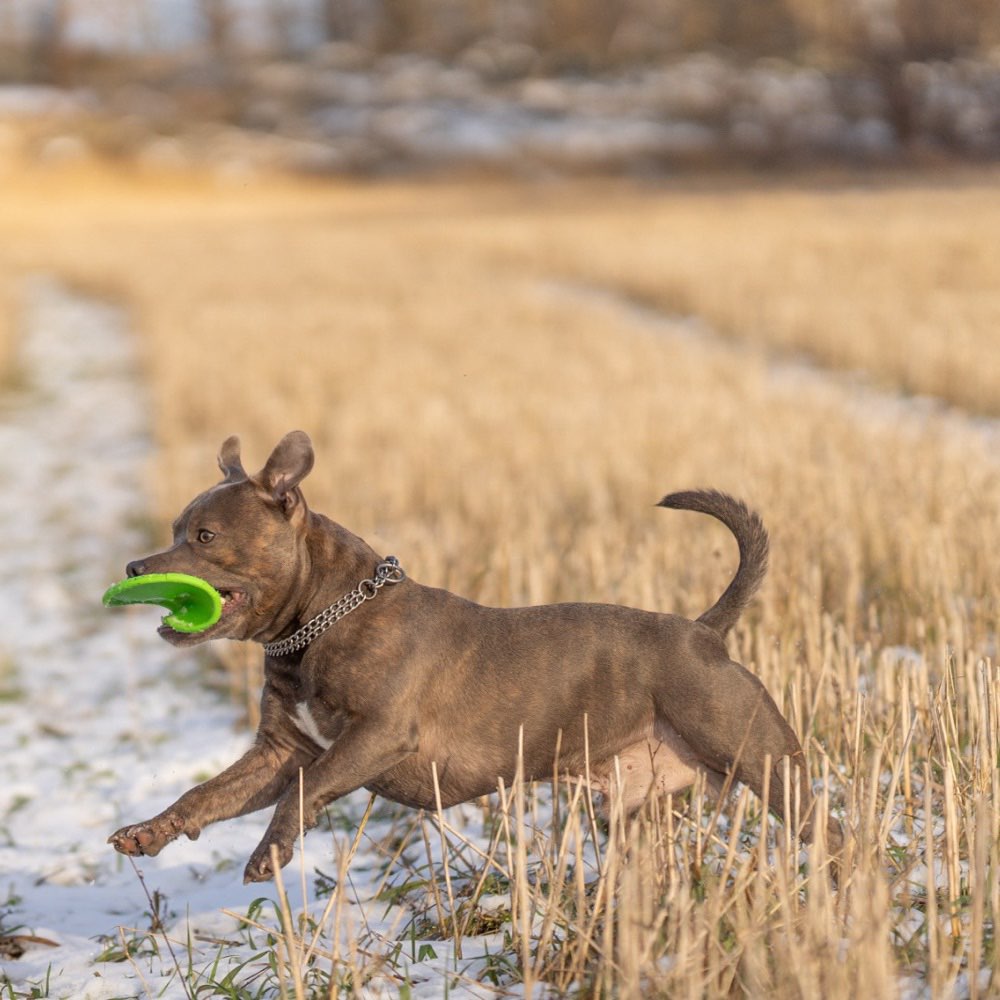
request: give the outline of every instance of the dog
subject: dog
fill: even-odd
[[[713,490],[666,495],[659,506],[711,514],[732,530],[739,548],[738,570],[719,600],[696,620],[606,604],[571,603],[515,608],[490,608],[409,579],[394,558],[385,559],[358,536],[308,507],[300,485],[315,464],[312,443],[303,431],[285,435],[257,475],[245,473],[236,436],[223,442],[218,461],[225,478],[190,502],[173,524],[173,547],[128,564],[128,576],[176,571],[201,577],[216,587],[224,602],[220,619],[202,633],[181,633],[161,624],[160,636],[177,647],[222,637],[264,644],[265,658],[260,724],[253,745],[242,758],[149,820],[121,828],[108,839],[121,854],[154,856],[181,834],[195,840],[206,825],[277,804],[269,826],[244,871],[246,883],[273,878],[272,853],[281,867],[290,861],[301,821],[309,830],[325,805],[361,787],[410,807],[429,809],[463,802],[495,791],[500,777],[510,784],[519,765],[528,780],[551,780],[555,774],[582,776],[602,795],[621,794],[625,811],[635,811],[649,795],[681,791],[701,772],[716,788],[737,779],[762,796],[769,787],[769,807],[811,841],[820,823],[799,740],[760,681],[727,654],[724,639],[764,578],[769,540],[760,518],[743,503]],[[825,818],[826,843],[834,855],[842,849],[842,832],[835,819]],[[787,798],[797,816],[785,816]]]

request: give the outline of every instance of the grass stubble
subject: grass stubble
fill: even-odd
[[[996,660],[1000,518],[996,413],[1000,270],[989,234],[1000,231],[1000,190],[994,177],[873,187],[644,191],[582,183],[555,189],[494,184],[365,184],[259,181],[248,191],[202,179],[95,174],[11,179],[0,216],[0,272],[9,291],[16,276],[42,269],[130,306],[154,398],[157,457],[150,484],[161,523],[213,478],[212,451],[229,432],[242,433],[249,467],[293,425],[313,434],[319,465],[305,486],[310,503],[401,558],[411,576],[492,604],[603,599],[694,616],[712,603],[733,571],[736,556],[724,530],[700,517],[651,507],[668,490],[708,484],[738,494],[760,510],[772,534],[772,569],[760,597],[731,638],[733,654],[761,677],[805,743],[815,783],[853,834],[849,868],[832,887],[822,844],[805,848],[741,789],[720,807],[700,794],[649,804],[637,823],[614,814],[602,828],[580,786],[553,795],[515,783],[482,807],[423,816],[390,810],[392,837],[359,830],[333,836],[339,864],[323,907],[295,913],[280,885],[273,920],[251,913],[272,945],[268,969],[281,996],[407,992],[432,954],[453,985],[624,996],[989,996],[997,994],[999,681]],[[351,870],[362,854],[379,859],[380,885],[370,900],[352,890]],[[823,377],[776,375],[772,358],[792,350],[813,360]],[[720,335],[700,338],[671,314],[698,315]],[[257,660],[243,651],[231,659],[238,689]],[[663,328],[639,321],[628,305],[662,309]],[[598,308],[580,289],[607,294],[622,307]]]

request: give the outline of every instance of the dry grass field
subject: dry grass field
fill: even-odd
[[[249,467],[289,428],[309,430],[319,457],[305,491],[312,504],[399,557],[412,576],[491,604],[602,599],[695,616],[712,603],[732,574],[737,556],[726,532],[703,517],[653,509],[664,492],[703,484],[736,493],[760,510],[772,534],[771,575],[732,641],[734,653],[762,678],[808,747],[811,767],[854,836],[850,868],[834,891],[825,877],[821,850],[805,865],[785,831],[762,818],[758,801],[736,794],[714,818],[710,800],[653,804],[642,824],[611,823],[598,880],[576,885],[566,863],[590,833],[585,804],[531,846],[509,833],[518,804],[495,812],[497,853],[513,893],[507,980],[612,995],[830,997],[1000,995],[995,923],[1000,913],[1000,683],[996,647],[1000,605],[1000,277],[1000,176],[769,188],[738,182],[644,190],[608,184],[225,182],[79,171],[6,176],[0,194],[0,347],[14,378],[18,276],[40,270],[128,304],[155,401],[156,461],[149,475],[160,542],[180,505],[214,479],[213,453],[227,433],[240,432]],[[547,877],[525,876],[526,854],[537,847]],[[364,964],[355,951],[342,957],[357,988]]]

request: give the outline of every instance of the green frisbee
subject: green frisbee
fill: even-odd
[[[108,607],[135,604],[160,605],[172,612],[162,619],[162,623],[178,632],[193,633],[202,632],[217,622],[221,614],[222,602],[219,594],[210,584],[199,578],[181,573],[143,574],[113,584],[103,595],[103,604]]]

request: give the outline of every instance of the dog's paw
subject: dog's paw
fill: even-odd
[[[265,841],[254,852],[245,868],[244,877],[244,884],[268,881],[274,878],[275,870],[275,860],[278,868],[285,867],[293,856],[293,849],[290,845],[274,844]]]
[[[107,840],[118,852],[131,856],[155,856],[169,843],[176,839],[184,830],[183,821],[174,816],[158,816],[152,820],[124,827],[112,834]]]

